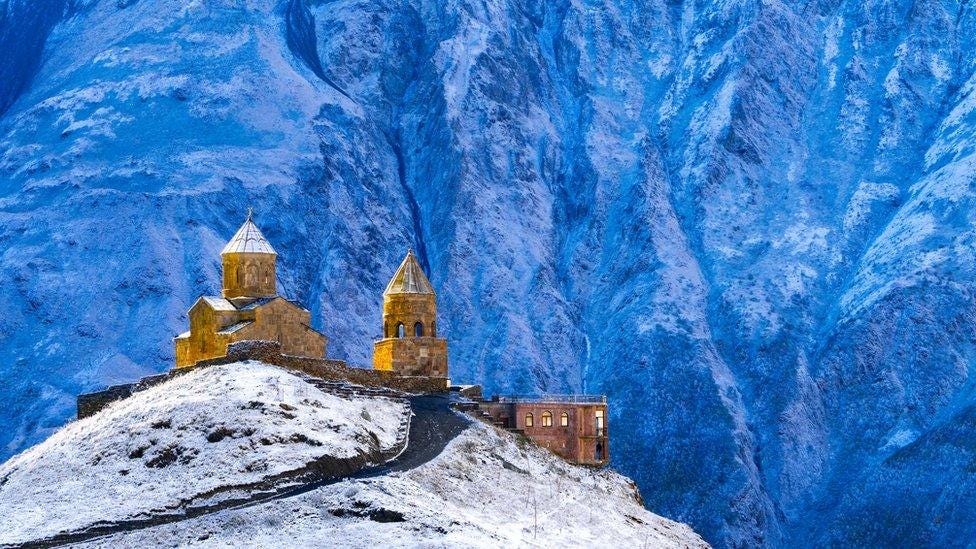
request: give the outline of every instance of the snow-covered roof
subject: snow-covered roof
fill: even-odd
[[[245,321],[239,322],[222,329],[217,333],[224,334],[231,334],[236,332],[242,328],[254,322],[253,320],[249,320]]]
[[[255,309],[263,305],[280,298],[280,296],[271,296],[257,299],[251,302],[248,302],[238,307],[239,310],[250,310]]]
[[[385,290],[383,295],[392,294],[412,293],[417,294],[435,294],[434,290],[415,257],[412,250],[408,250],[407,256],[406,256]]]
[[[214,296],[202,296],[200,299],[204,301],[215,311],[236,311],[237,309],[230,301],[222,297]]]
[[[253,223],[251,211],[249,210],[247,219],[223,249],[221,255],[233,253],[249,253],[277,255],[275,250],[261,232],[257,226]]]

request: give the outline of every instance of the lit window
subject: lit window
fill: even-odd
[[[569,416],[567,412],[563,412],[561,415],[560,424],[561,426],[566,427],[569,425]]]
[[[534,423],[534,421],[533,414],[530,413],[525,415],[525,426],[528,427],[533,427]]]
[[[551,411],[545,411],[542,415],[542,427],[551,427],[553,424],[553,417]]]
[[[404,325],[402,323],[398,323],[396,327],[396,337],[399,338],[403,338],[405,335]]]

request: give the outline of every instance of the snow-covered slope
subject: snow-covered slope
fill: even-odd
[[[410,471],[372,479],[344,481],[297,497],[240,510],[232,510],[175,524],[101,539],[91,545],[103,547],[166,545],[217,547],[235,547],[245,540],[247,544],[264,547],[295,546],[404,547],[708,547],[690,528],[650,513],[642,507],[632,481],[609,470],[598,471],[570,465],[545,450],[478,422],[453,441],[437,459]]]
[[[450,338],[453,377],[497,391],[608,392],[614,465],[638,482],[651,508],[692,525],[717,545],[798,545],[820,539],[845,540],[850,512],[823,521],[823,509],[848,509],[865,490],[881,494],[892,481],[882,464],[910,447],[917,471],[954,467],[944,479],[972,474],[957,462],[937,463],[932,434],[956,428],[972,397],[976,344],[976,189],[976,4],[960,1],[570,0],[0,0],[0,399],[0,455],[10,455],[42,439],[70,417],[76,393],[169,367],[174,355],[169,337],[186,329],[184,312],[196,296],[219,290],[218,251],[251,206],[281,256],[282,290],[308,304],[336,355],[365,365],[380,324],[380,293],[406,247],[412,244],[439,292],[442,332]],[[967,522],[950,514],[932,526],[947,536],[969,533]],[[920,490],[936,490],[944,477],[923,475]],[[894,512],[882,498],[869,512]],[[974,511],[959,493],[949,503]]]
[[[321,458],[342,459],[376,456],[402,442],[401,421],[409,410],[405,404],[384,398],[338,397],[324,392],[279,368],[255,362],[242,362],[195,371],[115,403],[96,415],[70,424],[47,440],[0,466],[0,544],[25,542],[103,522],[111,522],[179,510],[202,495],[219,500],[221,490],[251,485],[287,472],[298,471]]]

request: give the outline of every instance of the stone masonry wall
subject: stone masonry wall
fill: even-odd
[[[79,419],[95,414],[109,404],[172,378],[200,368],[249,360],[256,360],[329,381],[342,381],[369,387],[386,387],[406,393],[442,393],[450,390],[449,379],[444,377],[402,376],[394,372],[349,367],[344,361],[320,358],[302,357],[282,354],[280,344],[275,341],[252,341],[235,342],[228,346],[227,355],[199,362],[192,366],[173,370],[167,373],[145,378],[136,383],[114,386],[102,391],[80,395],[77,400]]]

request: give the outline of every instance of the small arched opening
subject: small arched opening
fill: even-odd
[[[568,427],[569,423],[569,416],[567,412],[562,412],[561,416],[560,417],[560,426],[564,427]]]
[[[532,413],[529,413],[525,415],[525,422],[524,420],[525,427],[533,427],[534,425],[534,417]]]
[[[552,423],[553,419],[553,415],[552,412],[547,410],[543,412],[542,417],[542,427],[550,427],[554,424]]]
[[[405,331],[403,323],[398,323],[396,327],[396,336],[397,338],[401,338],[405,337]]]
[[[420,322],[416,322],[414,327],[414,331],[415,337],[423,337],[424,333],[424,331],[423,324]]]

